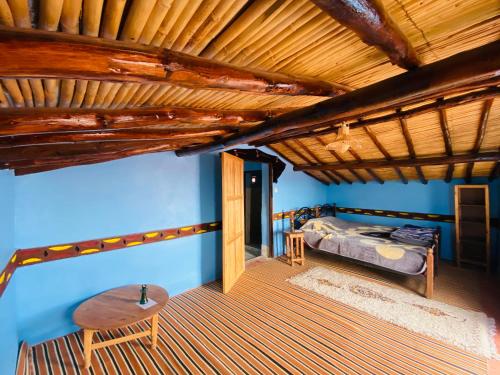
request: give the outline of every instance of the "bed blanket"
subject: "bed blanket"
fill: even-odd
[[[309,247],[339,255],[411,275],[422,274],[426,269],[426,263],[427,247],[401,243],[391,239],[371,237],[361,234],[365,232],[391,232],[396,228],[347,221],[334,217],[323,217],[310,220],[301,227],[305,241]]]

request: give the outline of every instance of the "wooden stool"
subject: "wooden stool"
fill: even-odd
[[[304,231],[285,231],[286,245],[286,254],[289,264],[293,266],[295,262],[301,264],[299,265],[304,265],[305,260],[304,253]]]
[[[148,285],[148,297],[158,303],[144,310],[136,304],[140,300],[141,285],[130,285],[114,289],[98,295],[82,303],[76,310],[73,315],[74,322],[84,330],[84,368],[89,369],[91,362],[91,354],[92,350],[105,347],[116,344],[147,336],[151,336],[151,348],[156,350],[158,330],[158,314],[166,304],[169,298],[167,293],[163,288],[153,285]],[[151,319],[151,329],[98,343],[93,344],[92,339],[95,332],[101,330],[106,330],[120,328],[146,319]]]

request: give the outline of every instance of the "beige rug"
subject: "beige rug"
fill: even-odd
[[[490,358],[496,357],[496,351],[494,342],[495,326],[495,321],[481,312],[466,310],[439,302],[421,297],[415,294],[406,292],[342,273],[323,267],[316,267],[286,280],[305,289],[310,290],[358,309],[384,320],[418,333],[426,335],[451,344],[470,352]]]

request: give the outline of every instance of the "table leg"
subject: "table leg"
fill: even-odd
[[[157,346],[158,328],[158,314],[154,314],[151,321],[151,337],[152,349],[155,350]]]
[[[91,362],[92,342],[94,331],[89,329],[84,329],[84,368],[87,369],[90,367]]]

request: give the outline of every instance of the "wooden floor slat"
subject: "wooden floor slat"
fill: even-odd
[[[76,333],[38,345],[30,349],[30,374],[42,375],[127,374],[311,374],[488,374],[486,359],[423,335],[419,335],[376,318],[351,307],[290,284],[285,280],[294,275],[320,264],[361,277],[365,277],[401,288],[418,290],[419,286],[414,280],[396,285],[382,274],[373,273],[309,253],[308,266],[293,268],[277,260],[253,262],[229,294],[224,295],[218,282],[205,285],[172,298],[160,315],[158,349],[151,352],[149,337],[94,351],[91,370],[82,370],[83,354],[81,333]],[[437,279],[444,284],[437,288],[437,295],[441,297],[449,295],[464,307],[479,308],[467,297],[474,294],[474,289],[467,291],[456,289],[456,295],[446,271]],[[150,328],[148,321],[125,328],[98,333],[95,339],[100,341]]]

